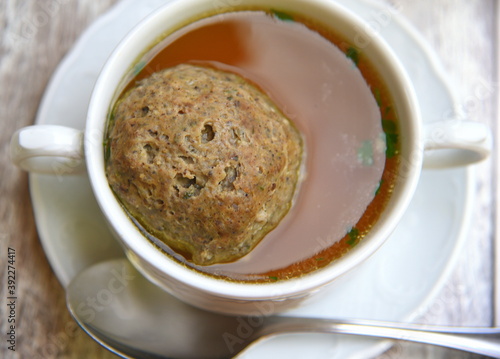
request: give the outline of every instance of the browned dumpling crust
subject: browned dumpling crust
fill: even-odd
[[[206,265],[233,261],[245,255],[270,231],[276,226],[290,209],[298,183],[302,157],[302,139],[298,131],[265,94],[238,75],[208,67],[183,64],[156,73],[141,81],[120,100],[110,121],[107,145],[106,171],[110,186],[128,212],[150,233],[197,265]]]

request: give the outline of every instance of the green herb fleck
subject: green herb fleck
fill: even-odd
[[[274,276],[269,276],[269,279],[273,281],[278,281],[278,277]]]
[[[323,257],[319,257],[314,259],[319,262],[319,261],[323,261],[326,259]]]
[[[358,66],[359,60],[359,52],[356,48],[352,47],[350,47],[347,49],[346,56],[350,59],[351,59],[356,66]]]
[[[396,124],[394,121],[390,120],[384,120],[383,118],[382,123],[382,125],[383,129],[386,134],[397,134],[397,129]]]
[[[398,149],[397,151],[398,136],[397,134],[393,134],[389,133],[390,134],[386,134],[386,157],[388,158],[392,158],[397,155]]]
[[[375,191],[375,196],[379,194],[383,183],[385,181],[381,180],[378,185],[378,186]]]
[[[380,108],[382,106],[382,102],[380,90],[377,88],[376,87],[373,91],[374,96],[377,103]]]
[[[292,21],[293,23],[294,19],[293,16],[281,11],[273,9],[271,9],[271,14],[278,19],[282,21]]]
[[[384,131],[386,135],[386,154],[387,158],[393,158],[397,153],[397,145],[398,141],[397,126],[395,121],[389,120],[382,120],[382,126]]]
[[[183,199],[188,199],[192,197],[193,197],[194,193],[190,191],[186,191],[184,194]]]
[[[348,234],[349,238],[346,243],[352,247],[353,247],[358,243],[359,235],[359,231],[357,228],[353,227],[349,232]]]

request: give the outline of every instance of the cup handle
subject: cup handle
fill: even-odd
[[[424,124],[424,160],[423,167],[431,169],[464,166],[476,163],[488,158],[492,150],[492,135],[489,127],[481,123],[471,121],[455,120],[448,120],[446,121],[437,121]]]
[[[13,163],[25,170],[34,173],[60,175],[84,173],[85,167],[84,163],[83,138],[83,132],[72,128],[54,125],[36,125],[22,128],[13,134],[11,139],[10,148],[11,159]]]

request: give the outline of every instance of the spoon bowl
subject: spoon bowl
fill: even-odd
[[[411,341],[448,347],[494,357],[500,357],[500,327],[434,327],[419,325],[369,321],[356,321],[278,316],[247,317],[222,315],[201,310],[184,303],[162,290],[147,280],[125,259],[117,259],[97,264],[86,269],[74,278],[67,289],[67,305],[72,316],[89,335],[107,349],[124,358],[229,358],[234,357],[249,347],[268,337],[288,333],[328,333],[351,334]]]

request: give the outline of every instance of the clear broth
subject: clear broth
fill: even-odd
[[[345,40],[298,16],[291,18],[276,13],[259,11],[247,11],[215,15],[198,21],[170,35],[155,48],[159,50],[147,64],[141,65],[141,70],[128,85],[127,89],[154,72],[183,63],[198,63],[237,73],[260,87],[294,123],[305,138],[305,177],[293,207],[281,223],[259,243],[251,253],[235,262],[208,266],[195,266],[157,241],[160,248],[184,264],[201,272],[231,280],[261,282],[279,280],[299,276],[322,267],[345,254],[361,240],[377,220],[389,199],[396,178],[398,163],[397,148],[396,117],[385,86],[363,54]]]

